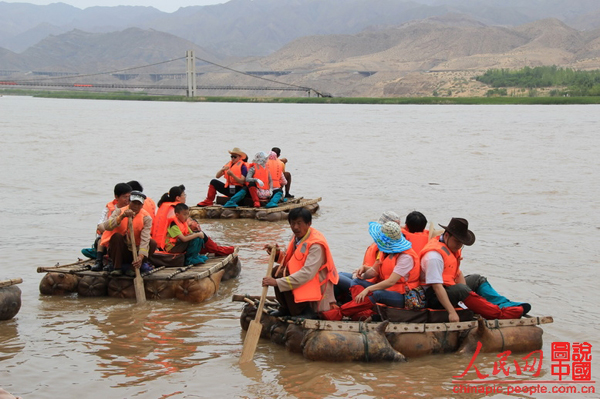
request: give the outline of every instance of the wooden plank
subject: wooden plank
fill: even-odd
[[[55,266],[47,267],[38,267],[37,269],[37,273],[44,273],[52,271],[63,272],[65,271],[61,270],[65,268],[70,268],[74,266],[81,266],[81,265],[92,261],[91,259],[81,260],[81,259],[77,261],[77,262],[69,264],[63,265],[59,265],[58,262]]]
[[[23,282],[22,278],[18,278],[16,279],[12,279],[4,280],[0,281],[0,288],[5,287],[11,286],[13,285],[20,284]]]
[[[233,261],[238,257],[239,249],[236,247],[233,253],[224,258],[209,258],[206,264],[196,265],[183,272],[174,275],[172,280],[193,279],[198,280],[209,276],[226,267],[229,262]],[[93,260],[86,260],[67,265],[48,267],[38,267],[38,273],[51,272],[76,274],[80,276],[108,276],[107,271],[97,272],[92,272],[88,270],[92,264]],[[142,275],[143,280],[166,280],[168,276],[172,275],[177,268],[170,268],[160,267]]]
[[[260,210],[267,213],[272,213],[276,212],[289,210],[301,207],[308,205],[311,205],[319,202],[323,199],[320,197],[315,199],[310,199],[293,204],[289,204],[289,206],[286,202],[284,205],[280,205],[274,208],[263,209],[261,208]]]
[[[239,248],[235,248],[233,253],[224,258],[209,258],[207,263],[198,265],[188,268],[167,268],[145,277],[148,280],[180,280],[193,279],[198,280],[209,276],[225,268],[227,264],[234,260],[238,257]],[[178,269],[186,269],[183,271],[177,272]]]
[[[236,294],[232,296],[232,302],[245,302],[246,297],[247,298],[253,300],[259,300],[261,296],[244,295]],[[274,296],[267,296],[266,298],[271,301],[276,301],[276,297]]]

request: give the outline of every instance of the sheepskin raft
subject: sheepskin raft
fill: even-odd
[[[315,360],[341,362],[348,361],[404,361],[408,358],[420,357],[432,354],[453,353],[474,353],[479,340],[482,344],[481,353],[499,353],[509,350],[513,353],[526,353],[541,349],[543,330],[538,325],[554,322],[552,317],[526,317],[519,319],[497,320],[485,320],[480,317],[469,321],[437,323],[406,323],[385,321],[379,322],[334,321],[292,318],[279,318],[268,315],[268,308],[277,309],[278,305],[272,297],[268,297],[261,319],[262,328],[261,337],[286,347],[288,351],[301,354],[309,360]],[[240,319],[242,329],[247,331],[250,321],[255,318],[257,307],[257,297],[238,295],[234,295],[233,301],[246,301]]]
[[[168,299],[175,298],[194,303],[199,303],[211,297],[218,289],[221,282],[237,277],[241,270],[241,264],[238,257],[238,247],[233,254],[223,257],[210,257],[205,264],[175,268],[160,267],[146,273],[142,274],[147,299]],[[118,298],[135,298],[134,278],[125,276],[111,277],[107,271],[95,272],[90,270],[94,260],[81,260],[72,264],[38,268],[37,273],[46,273],[39,284],[40,292],[45,295],[68,295],[76,293],[81,296],[88,297],[108,296]]]
[[[268,221],[273,221],[286,220],[288,215],[289,211],[296,208],[305,207],[312,213],[316,213],[319,208],[318,202],[321,201],[321,197],[314,199],[294,198],[287,201],[274,208],[265,208],[264,205],[259,208],[255,208],[248,206],[239,206],[235,208],[225,208],[218,203],[224,203],[223,197],[217,197],[217,205],[205,207],[198,207],[196,206],[190,207],[190,216],[194,219],[214,219],[221,218],[226,219],[247,218]]]
[[[23,280],[20,278],[15,279],[5,280],[0,280],[0,321],[12,319],[19,311],[21,306],[21,291],[17,284],[21,284]]]

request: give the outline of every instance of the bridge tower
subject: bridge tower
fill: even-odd
[[[196,80],[195,63],[194,50],[187,50],[186,52],[187,68],[186,72],[187,76],[187,97],[195,97],[196,91]]]

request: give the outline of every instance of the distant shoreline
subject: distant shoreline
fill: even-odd
[[[578,97],[407,97],[385,98],[350,97],[333,97],[329,98],[307,97],[254,97],[200,96],[190,98],[183,96],[174,96],[152,95],[141,93],[99,93],[58,91],[54,92],[44,91],[33,91],[10,89],[6,90],[0,89],[0,95],[30,96],[44,98],[115,100],[142,101],[191,102],[219,102],[242,103],[286,103],[309,104],[368,104],[401,105],[417,104],[428,105],[563,105],[586,104],[600,104],[600,96]]]

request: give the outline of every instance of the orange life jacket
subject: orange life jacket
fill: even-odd
[[[364,256],[363,261],[363,265],[369,266],[373,266],[377,259],[377,255],[379,251],[378,247],[376,243],[372,243],[367,249]]]
[[[325,250],[325,261],[319,270],[312,279],[303,285],[292,290],[294,297],[296,303],[312,301],[320,301],[323,297],[321,286],[330,281],[334,284],[338,284],[339,278],[329,247],[325,238],[318,230],[311,228],[305,238],[294,248],[295,237],[292,237],[287,249],[283,265],[292,274],[298,271],[303,267],[309,252],[311,246],[315,244],[319,244],[323,246]],[[321,282],[319,276],[321,270],[327,269],[327,277]]]
[[[259,165],[255,163],[254,163],[250,165],[252,166],[250,167],[254,167],[254,173],[253,178],[262,180],[260,181],[264,184],[260,185],[257,183],[256,187],[264,190],[268,190],[270,188],[269,183],[269,170],[266,168]]]
[[[243,178],[242,171],[242,166],[246,166],[248,165],[244,162],[240,160],[232,165],[232,160],[223,166],[225,167],[229,167],[233,174],[239,178]],[[226,180],[225,187],[234,186],[243,186],[239,183],[232,177],[226,172],[225,172],[224,176]]]
[[[403,253],[411,256],[415,264],[409,273],[407,280],[403,275],[393,287],[386,288],[385,290],[394,291],[404,295],[409,290],[416,288],[421,283],[419,282],[420,276],[420,260],[416,252],[412,248],[401,253],[394,254],[390,254],[384,258],[379,268],[379,280],[384,281],[390,277],[396,265],[398,257]]]
[[[114,200],[106,204],[106,208],[108,209],[108,212],[105,220],[104,221],[108,220],[114,211],[116,207],[117,199],[114,199]],[[101,233],[97,228],[97,234],[101,234]]]
[[[170,218],[172,218],[174,214],[174,207],[180,202],[163,202],[159,208],[154,218],[153,222],[151,235],[154,240],[159,248],[162,248],[165,242],[167,234],[167,230],[170,224]],[[173,212],[173,214],[169,213]]]
[[[280,182],[283,171],[283,166],[284,166],[283,162],[278,159],[269,159],[266,164],[267,169],[268,169],[272,179],[272,184],[274,189],[281,188],[281,184]]]
[[[411,242],[412,248],[416,253],[416,254],[420,254],[421,251],[429,241],[429,231],[426,229],[421,232],[411,233],[406,229],[402,227],[402,232],[407,240]]]
[[[172,217],[174,218],[170,218],[168,225],[170,227],[172,222],[175,222],[178,227],[183,235],[186,236],[190,234],[190,230],[188,225],[189,224],[180,222],[178,218],[176,217]],[[171,237],[167,235],[166,239],[165,244],[169,243],[173,245],[173,246],[177,244],[177,237]]]
[[[444,264],[444,268],[442,276],[444,286],[451,286],[456,284],[456,278],[459,276],[460,268],[461,250],[459,250],[457,255],[454,255],[446,245],[445,243],[440,242],[440,235],[431,239],[422,250],[420,256],[421,259],[428,251],[436,251],[442,256]]]
[[[147,197],[144,202],[143,206],[143,210],[144,208],[154,220],[154,218],[156,213],[156,205],[154,201],[151,198]]]
[[[119,233],[127,237],[128,237],[128,218],[123,218],[122,222],[112,230],[103,232],[101,240],[101,245],[107,248],[111,238],[114,234]],[[133,228],[136,244],[139,247],[141,240],[141,232],[144,226],[144,220],[143,220],[145,216],[150,216],[146,210],[142,208],[133,218]],[[121,214],[130,207],[128,206],[121,209]]]
[[[363,260],[363,265],[365,265],[371,267],[375,264],[379,251],[378,247],[376,243],[374,243],[369,246],[365,252],[365,254]],[[377,277],[373,277],[375,278],[368,279],[367,281],[374,283],[378,282],[377,281]]]

